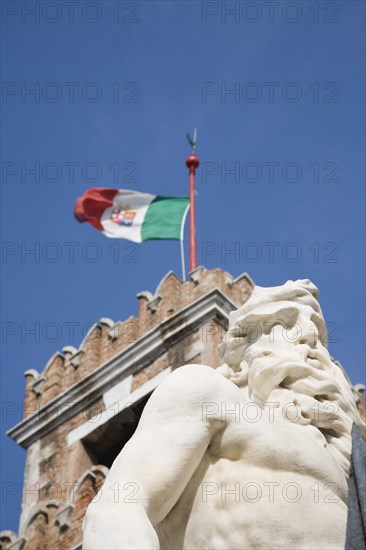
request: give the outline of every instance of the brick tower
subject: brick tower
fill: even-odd
[[[27,451],[19,534],[8,531],[0,532],[0,549],[5,550],[76,550],[81,548],[82,534],[81,527],[86,508],[101,486],[115,457],[134,432],[146,401],[159,383],[173,370],[187,363],[202,363],[216,368],[219,364],[218,346],[227,327],[229,313],[244,303],[252,293],[254,281],[245,273],[236,278],[219,269],[209,270],[199,267],[190,273],[189,279],[183,283],[172,271],[164,277],[153,294],[147,291],[138,293],[139,315],[118,323],[104,317],[91,328],[78,349],[68,346],[53,355],[41,373],[34,370],[26,370],[25,411],[24,419],[9,431],[9,435]]]

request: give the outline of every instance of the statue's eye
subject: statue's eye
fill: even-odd
[[[240,327],[235,327],[232,334],[235,339],[242,339],[246,338],[247,334],[247,331]]]

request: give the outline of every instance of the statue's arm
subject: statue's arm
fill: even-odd
[[[105,483],[94,502],[89,505],[84,522],[84,534],[83,549],[90,550],[159,549],[159,542],[154,526],[165,518],[179,498],[202,459],[215,432],[220,426],[220,421],[212,417],[205,419],[202,414],[202,403],[215,400],[220,393],[220,386],[228,381],[210,368],[199,365],[190,365],[179,369],[169,376],[155,391],[146,405],[135,434],[123,449],[113,464]]]

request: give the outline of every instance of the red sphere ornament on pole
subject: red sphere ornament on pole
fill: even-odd
[[[188,167],[189,171],[190,199],[190,272],[197,268],[197,259],[196,236],[195,204],[195,172],[198,167],[200,163],[198,156],[195,154],[196,142],[196,138],[197,132],[195,129],[193,140],[187,133],[188,140],[192,146],[192,151],[191,155],[187,157],[186,162],[186,166]]]

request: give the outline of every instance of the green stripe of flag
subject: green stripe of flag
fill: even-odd
[[[156,196],[151,203],[150,203],[141,228],[141,241],[160,239],[181,239],[181,228],[184,215],[189,204],[189,197],[176,197]]]

